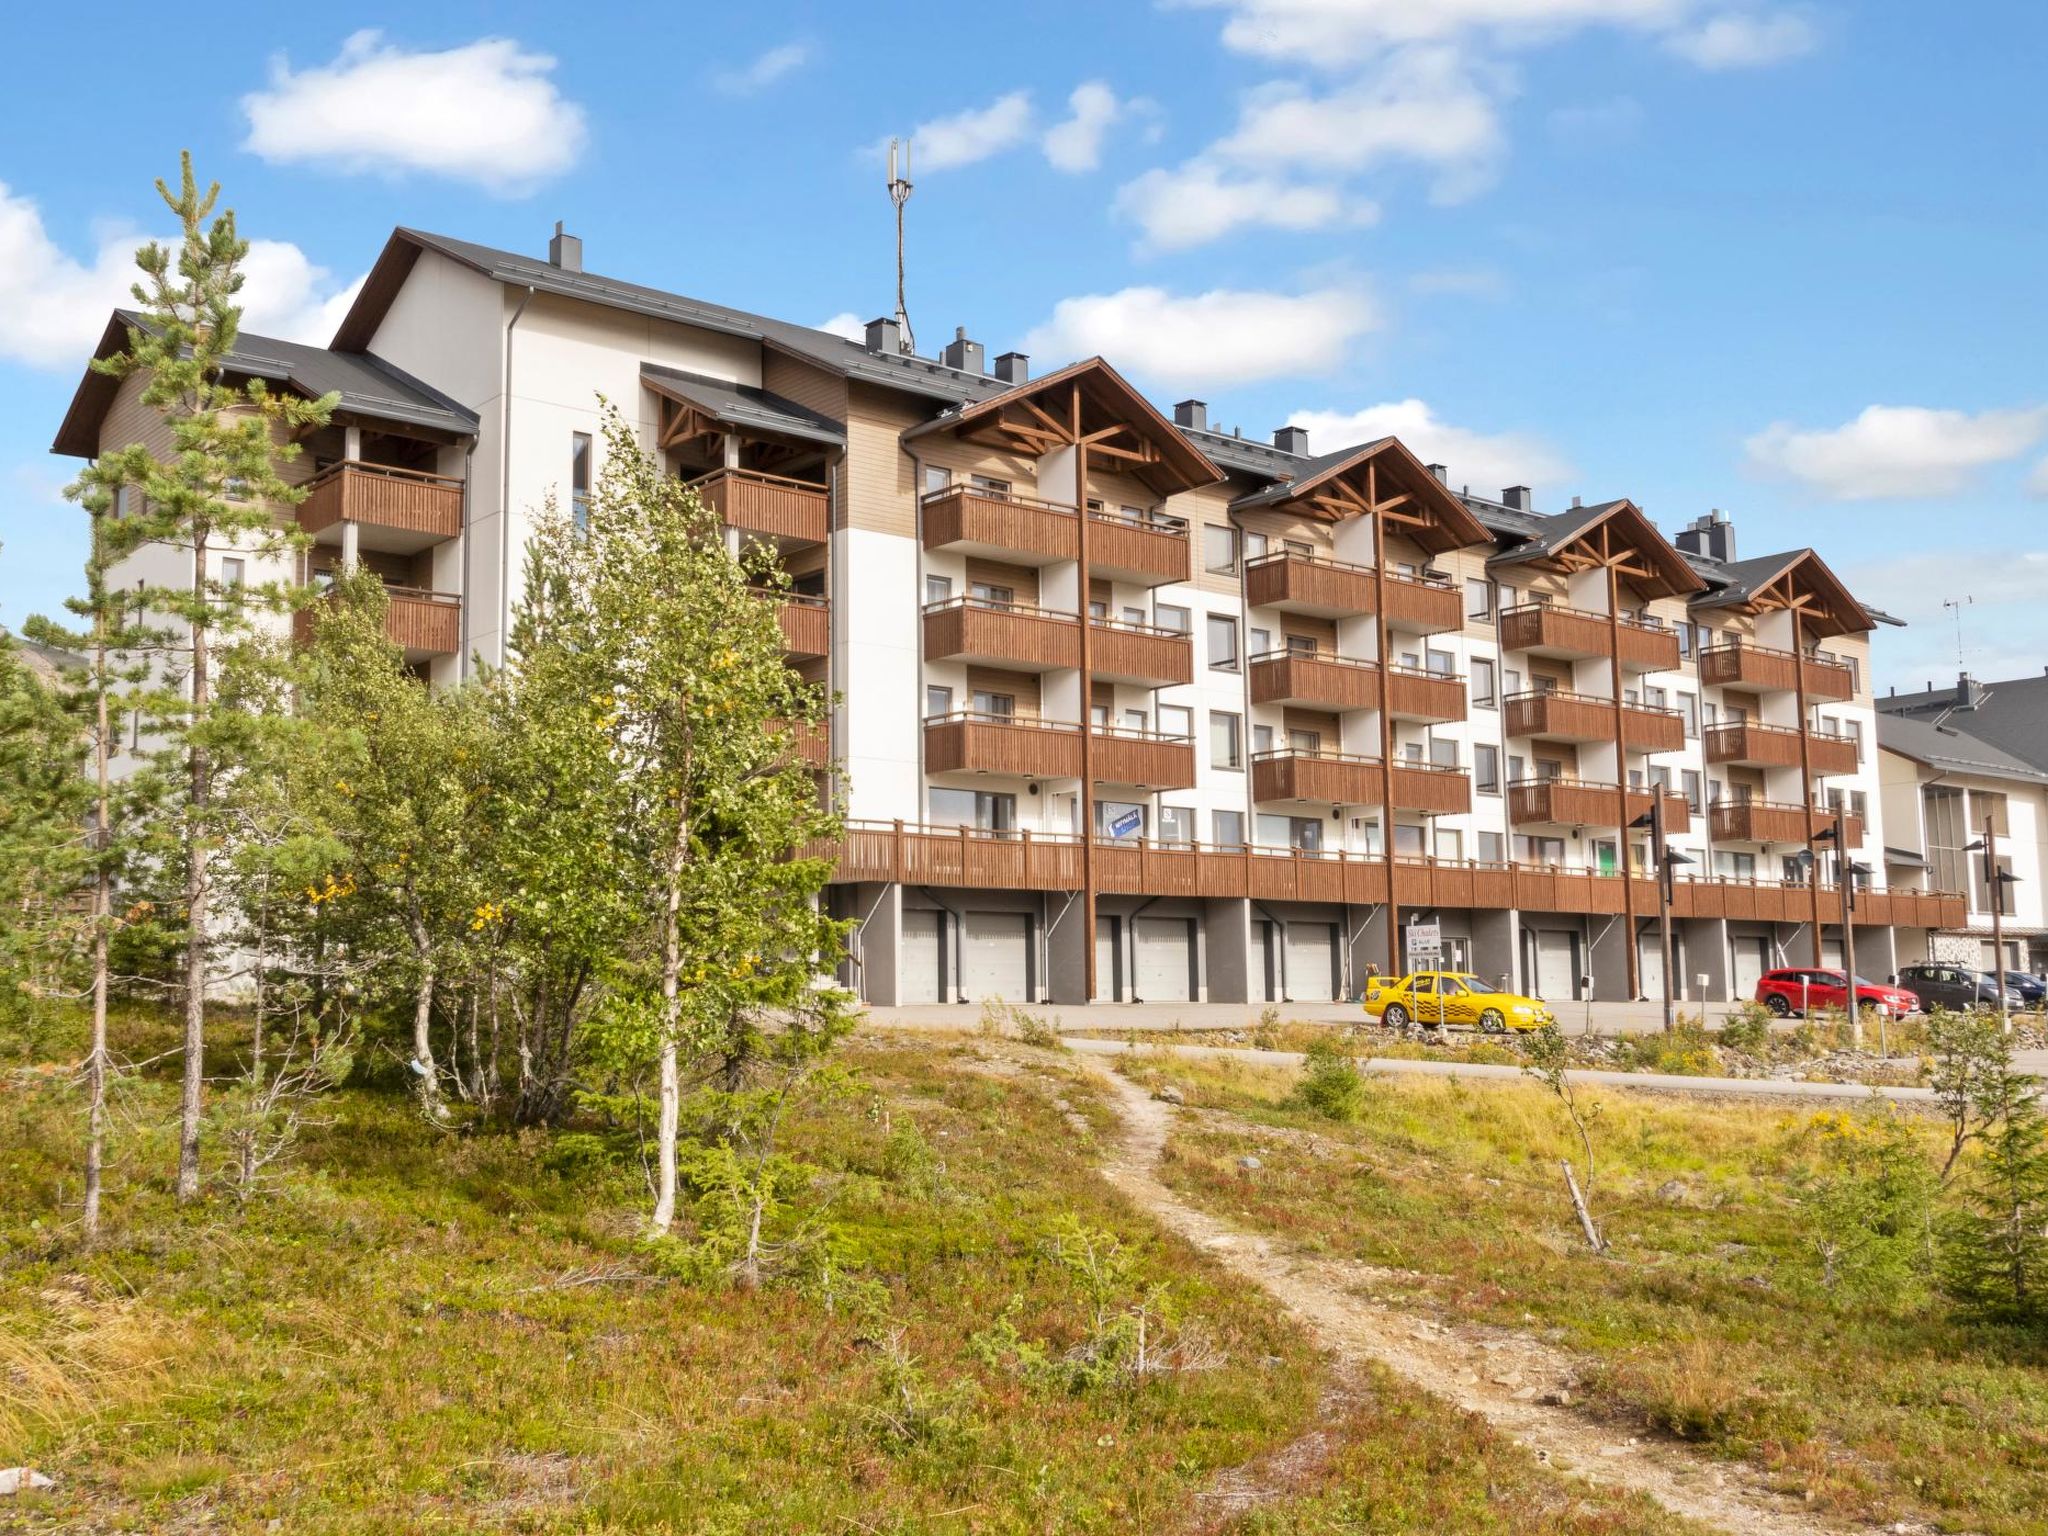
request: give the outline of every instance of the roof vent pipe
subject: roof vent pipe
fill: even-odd
[[[1207,430],[1206,402],[1197,399],[1189,399],[1175,404],[1173,408],[1173,420],[1178,427],[1194,430]]]
[[[563,221],[558,220],[549,243],[548,260],[551,265],[564,271],[580,273],[583,269],[583,243],[581,238],[565,232]]]

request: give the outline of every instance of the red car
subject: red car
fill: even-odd
[[[1819,1010],[1847,1011],[1847,985],[1843,971],[1823,969],[1781,969],[1768,972],[1757,983],[1756,998],[1774,1015],[1782,1017]],[[1919,1010],[1919,999],[1913,992],[1858,977],[1856,991],[1860,1007],[1891,1017],[1902,1016]]]

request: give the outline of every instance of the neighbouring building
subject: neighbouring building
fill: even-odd
[[[1401,969],[1419,925],[1440,935],[1445,960],[1559,999],[1658,995],[1662,985],[1653,840],[1661,828],[1673,853],[1674,988],[1689,1001],[1748,994],[1761,970],[1839,953],[1841,844],[1855,866],[1859,964],[1880,973],[1966,919],[1964,897],[1889,875],[1871,688],[1872,612],[1811,549],[1738,558],[1729,521],[1711,513],[1669,538],[1627,499],[1538,512],[1526,487],[1475,496],[1395,440],[1314,446],[1292,425],[1261,441],[1212,425],[1201,400],[1160,411],[1100,357],[1041,373],[958,332],[936,358],[911,355],[889,320],[854,340],[583,271],[580,242],[558,231],[545,261],[404,228],[395,231],[328,349],[242,337],[234,367],[342,405],[296,466],[312,487],[296,518],[315,538],[310,574],[359,561],[393,586],[392,632],[424,677],[446,682],[501,656],[531,517],[548,499],[572,511],[593,484],[600,394],[619,405],[673,472],[695,484],[735,538],[772,541],[795,581],[780,610],[792,665],[837,693],[829,740],[813,743],[851,818],[830,900],[855,923],[846,979],[871,1001],[1317,1000],[1357,994],[1370,967]],[[79,457],[161,434],[124,386],[88,373],[56,444]],[[189,580],[189,556],[151,550],[120,575],[139,587]],[[101,351],[126,344],[118,316]]]

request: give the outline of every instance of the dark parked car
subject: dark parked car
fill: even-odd
[[[1769,971],[1758,981],[1755,998],[1779,1018],[1821,1010],[1847,1010],[1848,983],[1842,970],[1788,968]],[[1921,1005],[1914,992],[1875,982],[1860,976],[1856,978],[1856,992],[1859,1008],[1895,1017],[1913,1012]]]
[[[1940,1006],[1954,1010],[1975,1008],[1994,1009],[1999,1005],[1995,973],[1933,963],[1905,967],[1899,974],[1899,985],[1910,989],[1920,998],[1923,1007]],[[2016,978],[2008,977],[2007,1006],[2012,1009],[2025,1006],[2023,992],[2013,984]]]
[[[2028,972],[2008,971],[2006,980],[2009,990],[2019,993],[2027,1009],[2038,1009],[2048,997],[2048,980]]]

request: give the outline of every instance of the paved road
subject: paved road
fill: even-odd
[[[1037,1005],[1031,1011],[1053,1021],[1062,1033],[1170,1032],[1188,1030],[1247,1029],[1257,1024],[1265,1005],[1225,1003],[1126,1003],[1076,1006]],[[1589,1031],[1603,1035],[1661,1029],[1661,1004],[1595,1002],[1562,1004],[1558,1012],[1561,1028],[1569,1035]],[[901,1027],[970,1030],[977,1027],[984,1013],[980,1004],[941,1004],[869,1008],[868,1015],[876,1023]],[[1275,1005],[1282,1020],[1351,1025],[1364,1017],[1357,1003],[1292,1003]],[[1708,1023],[1717,1026],[1734,1005],[1705,1004]],[[1700,1012],[1698,1004],[1681,1010],[1689,1014]]]

